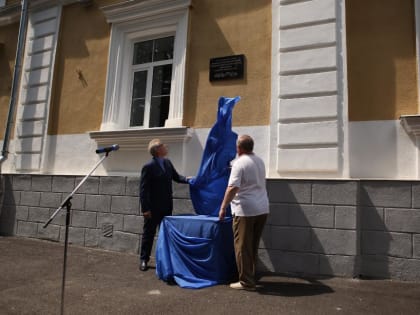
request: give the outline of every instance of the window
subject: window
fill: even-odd
[[[151,0],[136,2],[130,1],[102,8],[108,22],[112,24],[109,58],[109,62],[103,120],[101,126],[101,131],[115,131],[131,129],[143,129],[159,127],[182,127],[186,45],[187,41],[188,11],[190,0],[163,0],[159,1]]]
[[[168,116],[170,100],[172,69],[174,36],[138,42],[134,43],[133,56],[132,91],[130,119],[130,127],[138,126],[149,127],[163,127]]]

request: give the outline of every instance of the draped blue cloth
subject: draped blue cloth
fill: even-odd
[[[224,195],[227,186],[230,173],[230,162],[236,157],[236,146],[237,134],[232,131],[232,112],[234,105],[240,100],[240,96],[233,98],[219,97],[217,119],[208,136],[202,158],[201,164],[198,172],[195,178],[190,181],[190,194],[194,209],[197,214],[213,216],[218,216],[219,211]],[[225,215],[230,216],[230,207]]]
[[[223,221],[219,221],[218,218],[200,215],[193,215],[189,216],[182,215],[178,216],[168,216],[164,218],[160,226],[156,252],[156,272],[160,280],[169,281],[173,280],[181,287],[198,289],[218,284],[230,282],[236,274],[236,269],[233,245],[232,218],[227,218]]]
[[[168,216],[163,219],[159,231],[156,252],[156,273],[159,279],[166,281],[174,281],[180,286],[186,288],[201,288],[232,281],[237,272],[233,244],[232,219],[229,207],[224,221],[219,221],[218,216],[220,206],[223,200],[230,173],[230,162],[236,157],[236,146],[237,134],[232,131],[232,111],[235,104],[239,101],[240,97],[231,98],[221,97],[218,103],[217,121],[209,132],[199,170],[196,177],[190,180],[190,194],[194,209],[197,215]]]

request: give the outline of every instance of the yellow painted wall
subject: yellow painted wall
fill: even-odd
[[[349,108],[349,120],[354,121],[379,120],[392,120],[397,119],[404,114],[418,114],[417,93],[417,72],[415,38],[414,0],[346,0],[346,9],[347,41]]]
[[[16,52],[19,27],[19,22],[9,25],[0,27],[0,139],[4,139],[4,133],[6,126],[9,109],[10,99]],[[14,124],[11,129],[13,133]]]
[[[233,114],[233,124],[244,126],[269,124],[270,108],[271,73],[271,0],[194,0],[191,9],[190,14],[189,38],[187,58],[187,71],[185,88],[184,125],[195,127],[209,127],[213,125],[216,117],[218,97],[223,96],[233,97],[239,95],[242,99],[235,107]],[[210,58],[226,56],[244,54],[246,59],[245,74],[244,79],[228,81],[221,81],[214,83],[209,81],[209,62]]]
[[[108,58],[110,27],[100,9],[98,3],[86,7],[78,4],[66,6],[63,9],[55,68],[52,101],[50,111],[49,135],[83,133],[89,131],[99,130],[102,119]]]

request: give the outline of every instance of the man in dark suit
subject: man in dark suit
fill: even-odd
[[[144,222],[143,233],[141,242],[140,261],[140,270],[145,271],[147,270],[156,230],[164,217],[172,214],[173,207],[172,190],[172,180],[179,183],[188,183],[188,179],[184,176],[178,174],[174,167],[169,159],[165,158],[168,152],[167,146],[158,139],[154,139],[150,141],[148,149],[153,158],[148,163],[144,165],[141,172],[140,187],[140,198],[141,208],[144,218]]]

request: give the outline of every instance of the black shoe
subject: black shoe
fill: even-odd
[[[142,260],[140,264],[140,270],[142,271],[146,271],[148,269],[147,262],[143,260]]]

